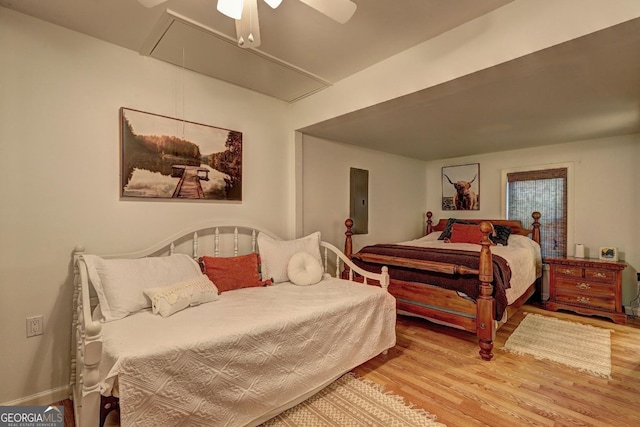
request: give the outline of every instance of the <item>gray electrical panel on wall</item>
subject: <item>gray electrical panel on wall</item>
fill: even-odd
[[[354,223],[351,231],[355,234],[368,234],[368,170],[354,168],[350,168],[350,217]]]

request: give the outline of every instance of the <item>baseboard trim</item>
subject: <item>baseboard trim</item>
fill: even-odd
[[[12,401],[1,403],[0,406],[40,406],[49,405],[69,398],[70,394],[69,386],[62,386],[60,387],[45,391],[21,398]]]

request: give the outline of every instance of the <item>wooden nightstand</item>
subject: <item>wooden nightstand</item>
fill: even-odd
[[[580,314],[608,317],[616,323],[626,324],[627,319],[622,307],[621,294],[622,271],[626,268],[626,262],[602,261],[597,259],[566,257],[568,258],[550,258],[543,260],[550,265],[550,294],[549,299],[545,304],[545,308],[552,311],[560,309],[570,310]]]

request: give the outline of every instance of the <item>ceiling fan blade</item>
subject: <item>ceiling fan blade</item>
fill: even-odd
[[[243,48],[257,48],[261,43],[258,15],[257,0],[244,0],[243,5],[243,9],[241,19],[235,21],[238,45]]]
[[[299,0],[302,2],[322,13],[334,20],[342,24],[346,23],[353,15],[357,9],[357,5],[351,0]]]
[[[281,4],[282,0],[265,0],[265,4],[266,2],[271,8],[275,9]]]
[[[150,8],[154,7],[160,4],[165,2],[167,0],[138,0],[139,3],[145,7]]]

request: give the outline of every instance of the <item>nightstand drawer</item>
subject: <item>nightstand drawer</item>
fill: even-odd
[[[596,308],[607,310],[614,311],[616,306],[615,303],[616,299],[615,294],[605,294],[598,292],[588,292],[578,293],[562,289],[557,289],[555,299],[558,302],[576,305],[581,305]]]
[[[616,291],[615,287],[610,283],[597,282],[593,280],[588,280],[583,278],[565,277],[557,277],[555,284],[556,291],[560,289],[571,292],[584,293],[595,293],[600,294],[615,295]]]
[[[583,268],[579,267],[575,267],[560,265],[555,265],[554,268],[555,274],[559,276],[578,277],[583,277]]]
[[[614,283],[616,279],[616,271],[605,270],[599,269],[585,268],[585,278],[591,280],[609,283]]]
[[[611,285],[590,281],[585,279],[565,278],[558,278],[555,283],[555,287],[556,293],[561,292],[566,292],[579,294],[583,294],[587,296],[592,295],[615,296],[615,288]]]

